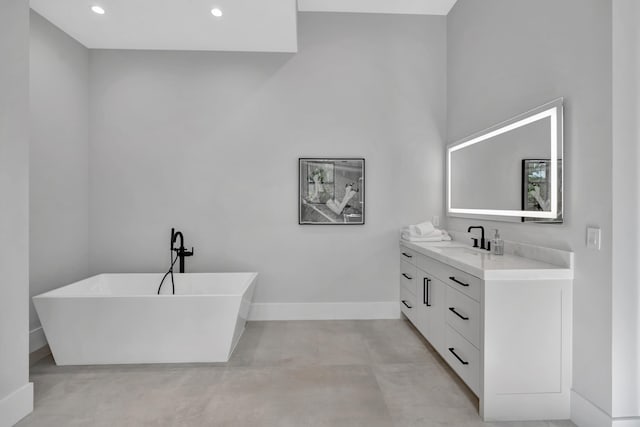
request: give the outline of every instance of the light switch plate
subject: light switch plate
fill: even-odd
[[[587,235],[586,244],[587,248],[593,249],[600,250],[601,244],[601,232],[600,228],[591,227],[587,227]]]
[[[438,227],[440,222],[440,219],[438,215],[434,215],[432,218],[432,222],[433,226]]]

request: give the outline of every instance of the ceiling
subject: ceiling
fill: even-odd
[[[297,52],[296,0],[30,0],[31,8],[88,48],[107,49],[209,50],[236,51]],[[223,16],[217,19],[211,13],[213,6],[222,9]],[[90,10],[95,4],[105,9],[104,15],[99,15]]]
[[[211,0],[30,0],[31,8],[88,48],[99,49],[200,50],[270,52],[297,52],[297,11],[318,12],[400,13],[409,14],[446,15],[457,0],[297,0]],[[92,6],[101,6],[106,13],[99,15],[91,10]],[[219,8],[223,14],[220,18],[211,14],[212,8]]]

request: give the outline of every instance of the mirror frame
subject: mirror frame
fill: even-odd
[[[558,209],[559,203],[563,198],[564,189],[558,193],[558,159],[562,160],[561,174],[564,170],[563,135],[563,97],[550,102],[526,112],[455,142],[447,145],[446,156],[446,203],[448,216],[458,216],[500,220],[494,217],[503,217],[536,218],[549,220],[540,223],[557,222],[562,222],[562,219],[557,220],[562,213]],[[546,211],[505,210],[491,209],[451,208],[451,156],[453,152],[527,125],[549,117],[551,122],[550,131],[550,163],[557,166],[551,168],[551,211]],[[564,179],[561,179],[562,185],[564,187]],[[559,158],[558,153],[563,153]]]

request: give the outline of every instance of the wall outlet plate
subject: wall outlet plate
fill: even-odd
[[[440,224],[440,217],[438,215],[434,215],[432,218],[432,222],[433,226],[438,227]]]
[[[587,231],[586,244],[587,248],[593,249],[600,250],[601,244],[601,229],[594,227],[587,227]]]

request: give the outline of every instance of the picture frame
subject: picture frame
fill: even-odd
[[[365,225],[365,159],[357,157],[300,157],[298,161],[298,225]]]
[[[523,211],[541,211],[547,209],[542,204],[549,200],[549,196],[550,190],[549,185],[551,173],[551,159],[522,159],[522,205],[521,207]],[[560,197],[558,201],[558,212],[557,217],[553,219],[525,217],[521,217],[521,222],[530,222],[550,224],[563,222],[563,211],[562,198]],[[562,161],[558,160],[557,164],[558,172],[558,194],[562,196]]]

